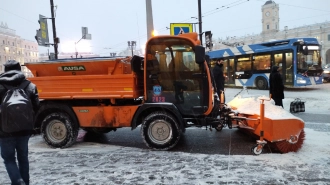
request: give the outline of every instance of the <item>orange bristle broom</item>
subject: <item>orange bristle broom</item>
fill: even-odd
[[[302,146],[304,142],[305,138],[305,133],[303,129],[300,133],[299,137],[295,139],[295,138],[290,141],[285,140],[273,143],[274,147],[276,147],[276,149],[282,153],[297,152]]]

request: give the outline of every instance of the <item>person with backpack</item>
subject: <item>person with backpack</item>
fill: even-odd
[[[25,75],[21,71],[21,67],[18,61],[12,60],[8,60],[4,65],[5,72],[0,75],[0,86],[1,114],[0,135],[1,157],[3,158],[6,169],[12,184],[29,185],[29,171],[28,148],[28,143],[29,139],[33,133],[34,121],[35,113],[37,113],[39,106],[39,98],[37,88],[33,83],[26,79]],[[16,156],[18,162],[16,164]]]

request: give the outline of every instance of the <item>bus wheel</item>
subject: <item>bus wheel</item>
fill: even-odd
[[[268,88],[268,84],[266,79],[263,77],[258,77],[256,80],[256,85],[259,90],[266,90]]]
[[[78,134],[79,126],[70,119],[70,116],[65,113],[61,112],[55,112],[57,113],[52,113],[45,117],[45,118],[42,123],[41,130],[42,135],[46,143],[50,146],[56,148],[66,148],[72,145],[76,141]]]
[[[182,132],[178,123],[175,118],[167,113],[162,111],[158,112],[154,112],[147,116],[142,125],[141,130],[141,135],[146,145],[151,148],[157,150],[168,150],[174,147],[178,142],[181,136],[181,132]]]

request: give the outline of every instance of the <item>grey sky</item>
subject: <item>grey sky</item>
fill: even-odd
[[[77,42],[81,37],[81,26],[88,27],[89,34],[92,34],[92,41],[80,41],[77,45],[82,45],[89,44],[91,51],[98,54],[105,55],[110,52],[117,52],[127,48],[127,41],[132,40],[137,41],[139,47],[146,42],[146,23],[145,0],[96,0],[92,1],[84,0],[54,0],[54,4],[57,5],[56,16],[56,22],[57,34],[61,41],[59,51],[64,51],[64,44],[71,43],[70,47],[74,47],[74,42]],[[213,33],[213,38],[225,38],[228,36],[242,36],[248,34],[259,34],[261,31],[261,6],[268,0],[202,0],[203,31],[207,31],[211,30]],[[16,34],[25,39],[35,41],[34,37],[39,26],[38,21],[39,14],[50,17],[50,0],[0,0],[0,21],[6,23],[12,29],[16,30]],[[330,21],[330,10],[326,10],[330,5],[330,0],[316,0],[312,1],[308,0],[274,0],[279,4],[280,10],[280,29],[283,30],[285,25],[290,28],[322,22]],[[190,17],[198,17],[198,11],[197,0],[152,0],[154,27],[160,34],[169,34],[170,30],[166,29],[172,23],[193,23],[198,21]],[[51,22],[49,19],[48,23],[50,38],[52,38]],[[43,52],[48,49],[44,47],[40,47],[39,51]],[[53,51],[52,46],[49,51]]]

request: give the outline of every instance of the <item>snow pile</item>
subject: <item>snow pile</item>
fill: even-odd
[[[273,120],[290,119],[298,119],[302,121],[301,119],[293,115],[289,112],[284,109],[280,106],[275,106],[274,101],[269,99],[269,97],[262,95],[264,96],[243,96],[239,95],[229,102],[228,104],[231,108],[236,110],[240,113],[249,114],[255,114],[260,115],[260,105],[262,102],[262,100],[264,100],[265,108],[265,117],[266,117]]]

